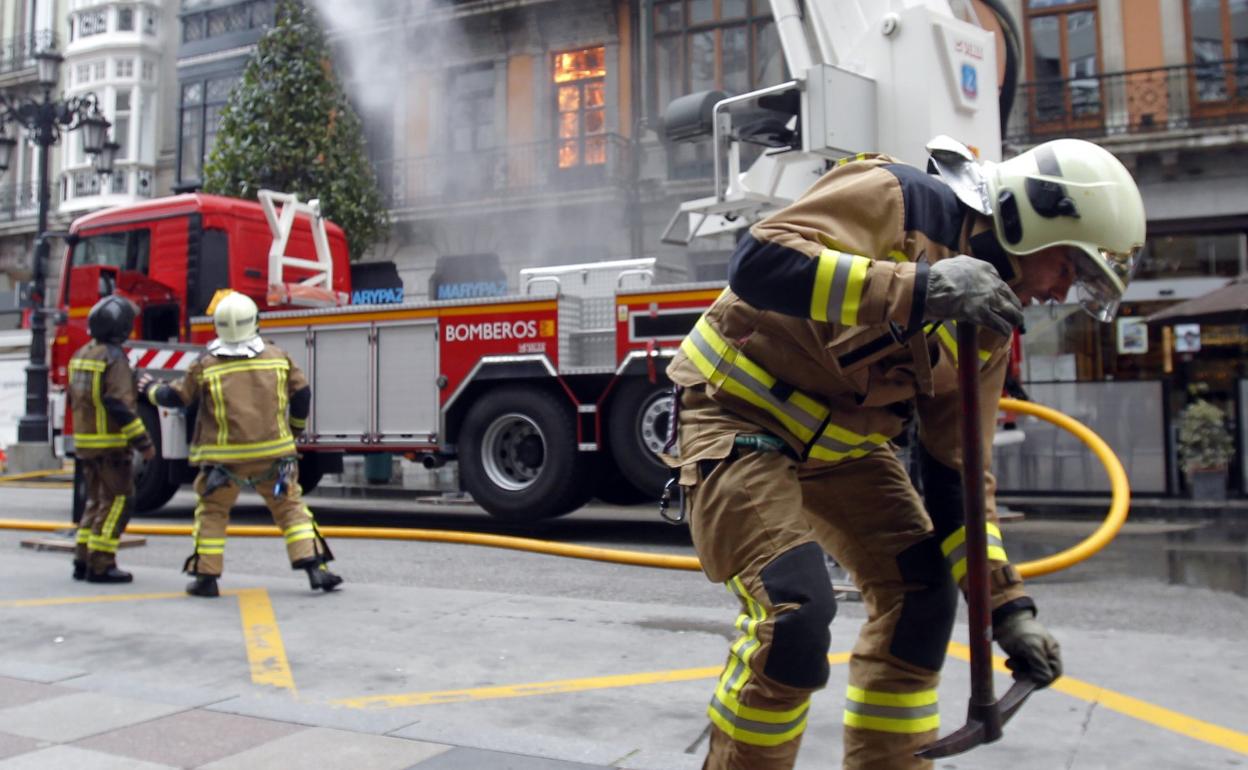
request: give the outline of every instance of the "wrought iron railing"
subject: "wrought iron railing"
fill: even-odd
[[[1231,125],[1248,124],[1248,58],[1127,71],[1071,79],[1028,82],[1020,84],[1007,132],[1007,139],[1017,144],[1028,144],[1059,136],[1100,137],[1152,133]]]
[[[25,183],[0,185],[0,221],[12,221],[16,219],[28,217],[34,218],[37,214],[38,202],[38,182],[26,182]]]
[[[56,45],[55,33],[50,30],[44,30],[36,33],[6,38],[0,41],[0,73],[6,73],[35,67],[34,54],[44,49],[55,49]]]
[[[631,177],[632,142],[625,137],[613,134],[600,134],[569,143],[557,140],[411,158],[403,158],[373,162],[378,182],[390,208],[406,208],[445,203],[519,198],[623,186]]]

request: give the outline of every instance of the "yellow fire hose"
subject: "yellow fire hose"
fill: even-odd
[[[701,571],[701,565],[696,557],[667,555],[564,544],[528,538],[468,532],[379,527],[325,526],[320,531],[329,538],[396,540],[451,543],[503,548],[574,558],[656,568]],[[1017,565],[1024,578],[1044,575],[1063,569],[1091,557],[1111,541],[1126,519],[1129,502],[1129,489],[1126,475],[1119,460],[1101,438],[1081,423],[1055,410],[1032,403],[1002,398],[1001,409],[1028,414],[1050,422],[1076,435],[1096,454],[1108,472],[1112,487],[1112,499],[1108,516],[1094,533],[1076,546],[1046,558]],[[158,536],[191,536],[191,525],[170,525],[131,523],[125,531],[132,534]],[[58,531],[70,528],[72,524],[26,520],[0,519],[0,529],[36,531]],[[273,525],[232,525],[227,528],[227,536],[248,537],[281,537],[281,531]],[[19,474],[11,477],[0,477],[0,482],[29,478],[35,474]]]

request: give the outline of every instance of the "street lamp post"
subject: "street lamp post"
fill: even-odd
[[[101,112],[99,101],[93,93],[62,99],[55,99],[52,93],[59,79],[59,68],[63,58],[54,51],[45,49],[35,55],[38,82],[43,91],[41,100],[11,99],[0,93],[0,175],[9,167],[17,141],[7,130],[8,124],[13,123],[26,128],[38,149],[39,184],[37,206],[37,226],[29,295],[31,342],[26,387],[26,412],[18,425],[18,445],[29,447],[31,451],[11,453],[11,460],[21,463],[21,458],[28,458],[36,466],[42,464],[34,456],[41,455],[49,457],[48,375],[45,307],[45,265],[49,250],[47,233],[51,190],[49,148],[58,141],[62,131],[82,130],[84,151],[96,159],[95,168],[99,173],[111,173],[112,152],[103,152],[108,144],[107,133],[110,125]]]

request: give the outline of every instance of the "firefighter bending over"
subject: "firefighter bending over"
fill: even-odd
[[[96,303],[87,316],[88,330],[93,340],[73,354],[69,364],[69,390],[74,426],[75,462],[81,465],[86,488],[86,501],[77,536],[72,578],[101,583],[129,583],[133,575],[116,567],[116,552],[132,511],[134,491],[132,448],[149,460],[154,454],[153,444],[141,419],[136,414],[136,388],[134,376],[121,345],[131,335],[136,315],[135,305],[120,296],[107,296]]]
[[[1136,183],[1112,154],[1089,142],[1057,139],[1000,164],[979,164],[961,147],[961,163],[933,164],[933,175],[878,154],[843,160],[792,205],[753,226],[731,257],[730,284],[686,338],[667,372],[679,389],[677,473],[689,507],[691,534],[708,579],[724,583],[740,602],[736,639],[707,711],[713,724],[706,769],[783,770],[795,762],[812,695],[829,681],[829,626],[836,608],[823,550],[852,572],[868,614],[851,655],[844,715],[844,768],[930,769],[931,763],[912,755],[938,735],[937,686],[966,569],[956,363],[956,322],[978,324],[982,415],[987,465],[1012,328],[1021,323],[1026,303],[1064,300],[1073,283],[1084,308],[1101,321],[1112,320],[1145,238],[1144,210]],[[1035,618],[1036,607],[1006,555],[990,494],[988,531],[994,634],[1016,675],[1046,686],[1062,673],[1058,643]],[[920,499],[889,443],[912,417],[918,420],[924,499]]]
[[[139,383],[150,403],[176,407],[199,405],[190,451],[190,462],[200,467],[194,486],[199,498],[195,513],[193,554],[187,559],[183,570],[196,577],[186,591],[195,596],[218,597],[229,512],[244,486],[251,486],[262,496],[284,536],[292,569],[307,571],[311,588],[331,591],[343,581],[326,566],[333,556],[302,498],[298,480],[295,439],[305,427],[311,404],[311,390],[304,374],[280,348],[259,338],[257,306],[249,297],[233,291],[217,301],[213,315],[217,336],[183,378],[171,384],[155,384],[147,376]]]

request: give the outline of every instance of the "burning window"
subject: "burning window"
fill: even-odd
[[[556,88],[557,106],[558,164],[560,168],[606,164],[605,75],[605,50],[603,45],[555,55],[553,78]]]

